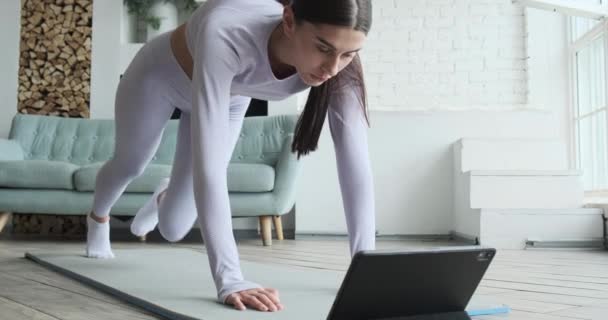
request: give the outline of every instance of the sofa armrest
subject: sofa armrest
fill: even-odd
[[[300,162],[297,158],[296,154],[291,152],[292,134],[285,139],[283,143],[282,149],[275,167],[275,182],[273,192],[275,198],[277,211],[281,214],[286,213],[291,209],[295,202],[296,188],[296,182],[300,169]]]
[[[24,160],[24,154],[23,150],[21,146],[18,142],[14,140],[2,139],[0,137],[0,161]]]

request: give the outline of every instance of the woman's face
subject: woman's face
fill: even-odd
[[[357,53],[362,47],[366,39],[365,33],[346,27],[324,24],[314,24],[307,22],[294,25],[290,36],[293,44],[294,54],[292,62],[303,81],[310,86],[317,86],[338,74],[343,69],[350,63]]]

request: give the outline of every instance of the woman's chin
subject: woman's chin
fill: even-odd
[[[307,84],[310,85],[312,87],[317,87],[323,84],[323,82],[313,82],[315,83],[311,83]]]
[[[300,74],[300,78],[302,79],[304,83],[310,86],[315,87],[319,86],[325,82],[326,81],[324,81],[313,76],[309,74],[304,75]]]

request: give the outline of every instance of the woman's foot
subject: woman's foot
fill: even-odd
[[[111,249],[110,238],[109,217],[98,217],[91,213],[87,217],[87,233],[86,256],[92,258],[107,259],[115,257]]]
[[[159,185],[156,189],[152,196],[144,206],[140,209],[138,211],[131,224],[130,230],[135,235],[139,237],[144,236],[155,228],[158,223],[158,210],[160,201],[169,183],[169,177],[161,180]]]

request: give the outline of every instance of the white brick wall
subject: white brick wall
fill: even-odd
[[[374,19],[372,29],[362,55],[371,109],[384,110],[481,109],[500,110],[517,108],[527,103],[526,39],[524,9],[512,4],[510,0],[373,0]]]

